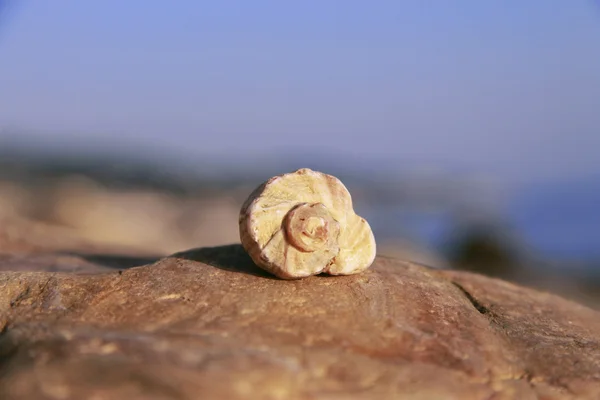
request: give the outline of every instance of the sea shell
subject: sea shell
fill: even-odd
[[[322,273],[334,275],[348,275],[358,273],[368,268],[374,260],[376,253],[375,238],[367,221],[354,213],[351,196],[341,181],[334,176],[304,168],[296,171],[271,178],[252,192],[241,208],[239,219],[240,238],[244,248],[258,266],[283,279],[295,279]]]

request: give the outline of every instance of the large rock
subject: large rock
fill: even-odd
[[[0,272],[0,399],[8,399],[312,399],[600,399],[600,313],[558,297],[498,280],[464,272],[436,270],[391,258],[378,257],[371,269],[357,276],[318,276],[296,281],[280,281],[256,268],[238,244],[180,253],[148,265],[120,270],[142,260],[100,258],[65,262],[81,266],[95,265],[88,273],[42,272]]]

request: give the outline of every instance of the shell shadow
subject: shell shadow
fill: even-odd
[[[151,264],[161,259],[159,256],[153,257],[142,257],[113,254],[94,254],[70,253],[80,257],[88,261],[108,268],[121,269],[127,269]]]
[[[268,273],[257,266],[243,248],[241,244],[231,244],[220,246],[199,248],[185,251],[174,254],[170,256],[174,258],[184,259],[190,261],[201,262],[223,270],[234,272],[243,273],[263,278],[279,280],[278,278]]]

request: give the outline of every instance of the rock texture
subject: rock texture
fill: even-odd
[[[277,280],[256,267],[238,244],[179,253],[144,266],[116,269],[137,264],[130,259],[80,258],[80,265],[97,265],[87,273],[55,272],[0,272],[0,399],[251,399],[600,399],[600,313],[558,297],[494,279],[458,271],[442,271],[382,256],[363,274],[348,276],[315,276],[296,281]]]

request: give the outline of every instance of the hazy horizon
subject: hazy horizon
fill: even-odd
[[[534,182],[548,180],[589,179],[600,172],[600,113],[600,6],[595,2],[534,1],[521,3],[463,1],[432,6],[417,1],[368,4],[355,1],[345,2],[343,7],[315,2],[292,4],[267,1],[249,3],[233,1],[205,4],[187,1],[166,5],[160,2],[6,2],[0,21],[0,139],[18,130],[25,140],[70,151],[84,149],[143,150],[186,161],[206,157],[229,157],[232,163],[297,148],[354,159],[382,160],[382,168],[408,167],[476,174],[503,181]]]

